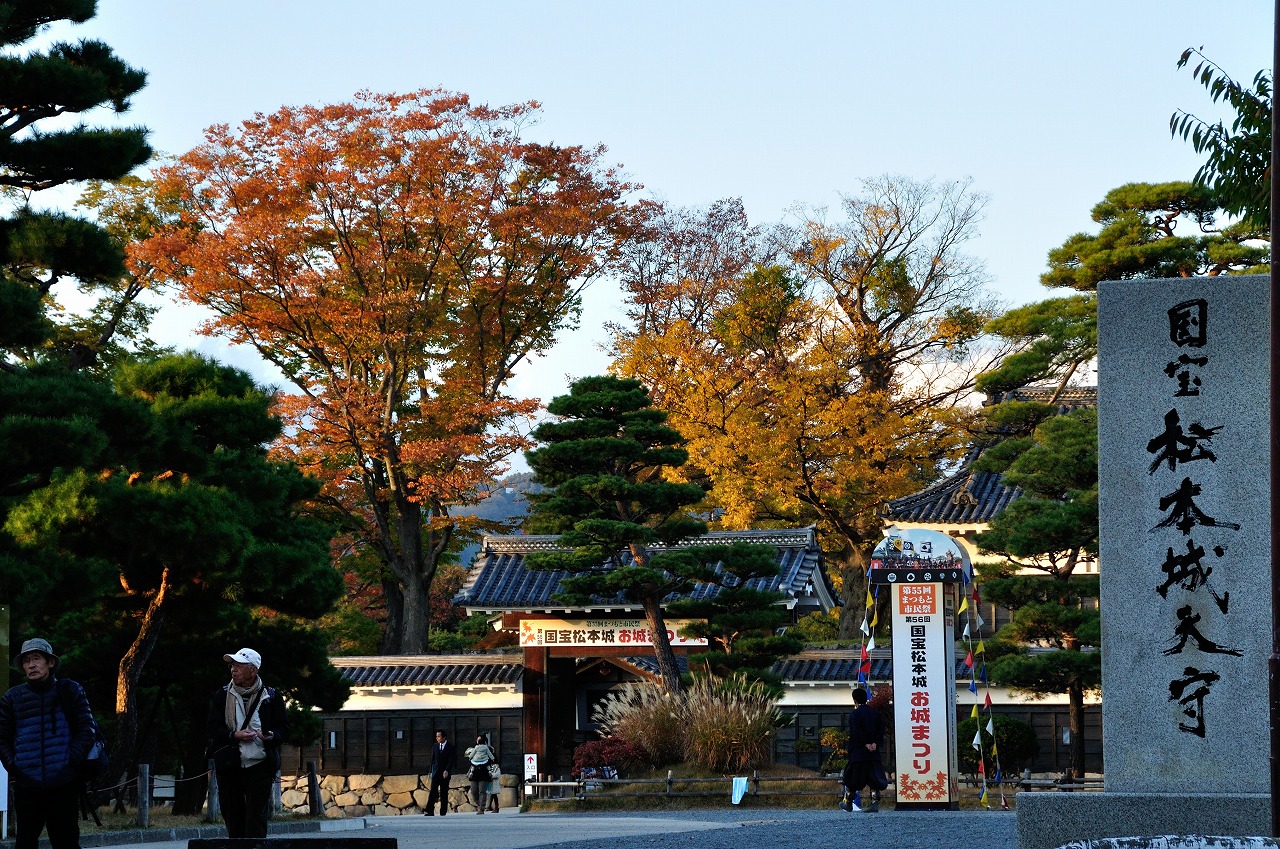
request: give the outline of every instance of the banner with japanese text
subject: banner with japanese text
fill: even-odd
[[[954,639],[950,623],[952,615],[948,609],[949,589],[942,583],[892,584],[892,643],[897,791],[896,804],[899,808],[951,808],[958,800],[954,797],[952,775],[955,754],[954,717],[955,694],[953,648]]]
[[[522,619],[520,623],[520,646],[605,647],[627,647],[652,648],[654,639],[645,619]],[[668,638],[672,646],[707,646],[707,640],[686,638],[679,635],[679,631],[696,620],[666,620]]]

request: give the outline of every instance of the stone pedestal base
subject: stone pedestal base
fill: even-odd
[[[1121,837],[1152,837],[1166,835],[1189,835],[1240,836],[1268,835],[1271,828],[1271,797],[1266,794],[1165,794],[1102,792],[1023,792],[1016,794],[1017,836],[1019,849],[1052,849],[1077,841]]]

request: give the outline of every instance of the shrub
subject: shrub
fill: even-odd
[[[1039,756],[1039,743],[1034,730],[1026,723],[1011,717],[997,715],[993,717],[1000,767],[1004,775],[1015,775],[1033,762]],[[994,779],[997,765],[991,755],[992,739],[986,728],[986,719],[969,717],[957,724],[958,754],[961,770],[970,773],[977,773],[978,753],[972,746],[972,742],[981,724],[985,774]]]
[[[810,644],[827,643],[835,642],[838,637],[838,609],[827,613],[816,611],[800,617],[794,626],[787,631],[788,635],[794,635],[806,643]]]
[[[644,751],[650,764],[655,767],[678,763],[684,759],[685,735],[682,698],[671,695],[658,686],[645,684],[611,693],[602,699],[593,712],[593,720],[599,724],[604,735],[620,738]]]
[[[704,769],[725,774],[732,774],[771,763],[773,735],[783,720],[775,699],[761,681],[749,682],[740,677],[720,680],[699,677],[684,695],[684,713],[686,729],[685,746],[686,760]]]
[[[572,774],[574,778],[579,778],[584,768],[611,766],[621,773],[646,766],[648,762],[647,753],[637,746],[618,737],[611,736],[581,744],[574,749]]]
[[[824,761],[820,768],[823,773],[842,773],[847,763],[847,748],[849,736],[847,729],[832,727],[825,727],[820,730],[819,741],[821,745],[832,750],[830,754]]]

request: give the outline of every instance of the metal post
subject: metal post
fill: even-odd
[[[149,828],[149,815],[151,800],[151,785],[150,764],[140,763],[138,767],[138,806],[137,821],[139,828]]]

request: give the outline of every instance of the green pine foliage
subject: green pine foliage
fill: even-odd
[[[640,381],[604,376],[580,379],[547,406],[558,419],[541,424],[533,433],[542,446],[525,455],[545,491],[528,495],[532,509],[524,527],[531,532],[558,534],[562,551],[531,554],[525,558],[529,569],[566,570],[573,575],[561,580],[560,602],[577,606],[620,601],[641,606],[653,632],[655,653],[664,686],[674,692],[683,686],[666,631],[666,599],[673,594],[687,593],[702,582],[740,589],[719,602],[680,607],[691,615],[720,616],[724,627],[709,626],[704,635],[722,638],[723,655],[732,654],[733,644],[723,628],[751,616],[753,640],[778,621],[770,611],[776,598],[741,590],[742,582],[778,573],[774,548],[754,545],[692,545],[685,542],[706,533],[707,525],[689,512],[705,495],[700,485],[673,481],[668,475],[688,460],[680,434],[666,424],[666,414],[654,407]],[[757,642],[748,660],[758,664],[763,644]]]
[[[1013,309],[987,324],[987,332],[1009,339],[1016,349],[997,368],[978,377],[976,388],[993,398],[1025,385],[1050,382],[1063,388],[1097,355],[1096,288],[1102,280],[1204,276],[1258,272],[1267,268],[1268,249],[1257,241],[1263,234],[1247,222],[1222,226],[1217,218],[1224,202],[1217,193],[1189,181],[1157,183],[1130,183],[1111,190],[1092,210],[1092,219],[1100,225],[1097,234],[1075,233],[1048,254],[1049,269],[1039,278],[1043,286],[1070,293]]]
[[[99,437],[100,450],[69,458],[47,457],[41,467],[18,472],[29,484],[9,489],[0,541],[0,595],[11,601],[14,634],[44,633],[67,653],[100,705],[115,703],[118,668],[124,654],[134,687],[150,686],[153,658],[168,687],[201,705],[221,676],[220,653],[247,643],[277,661],[269,667],[272,682],[301,704],[340,708],[348,690],[327,660],[327,639],[310,623],[327,612],[341,594],[341,579],[329,564],[329,528],[302,515],[298,507],[318,488],[293,465],[269,458],[266,446],[281,426],[270,413],[271,397],[242,372],[192,354],[119,367],[110,408],[128,413]],[[309,718],[298,727],[300,735],[320,730]],[[73,380],[94,385],[93,379],[75,374]],[[202,751],[196,751],[191,766],[199,765]],[[1,392],[10,378],[0,378]]]
[[[957,724],[958,754],[960,769],[965,773],[976,774],[978,770],[979,753],[971,744],[981,728],[983,772],[989,780],[994,780],[998,768],[1004,778],[1015,777],[1025,768],[1031,766],[1039,755],[1039,743],[1035,731],[1029,724],[1012,717],[996,715],[991,718],[995,732],[994,739],[986,728],[987,718],[966,717]],[[992,757],[993,743],[999,757]]]
[[[789,622],[790,614],[780,603],[784,597],[781,593],[758,590],[743,586],[722,587],[715,596],[707,599],[681,599],[667,604],[667,611],[672,617],[699,619],[681,631],[684,636],[709,640],[709,651],[690,656],[690,669],[700,674],[726,678],[737,674],[764,684],[776,695],[781,695],[782,682],[770,669],[776,660],[800,652],[805,645],[797,637],[776,632]],[[740,565],[755,559],[759,561],[761,576],[776,574],[777,569],[774,549],[740,542],[738,555],[728,554],[721,557],[721,562],[733,562]]]
[[[119,334],[140,338],[148,312],[135,303],[142,287],[125,273],[121,234],[75,216],[34,206],[40,190],[83,181],[120,179],[151,156],[143,128],[99,128],[66,120],[101,108],[122,112],[146,79],[98,41],[56,42],[41,50],[31,42],[52,24],[85,22],[96,12],[94,0],[32,0],[0,4],[0,184],[10,205],[0,216],[0,445],[0,596],[10,605],[14,637],[47,636],[115,734],[111,762],[119,772],[131,767],[144,749],[162,771],[204,772],[204,716],[212,689],[225,680],[221,654],[247,644],[264,653],[264,677],[292,699],[297,742],[320,731],[312,706],[334,711],[344,702],[348,687],[327,660],[327,642],[314,625],[342,590],[328,559],[329,527],[303,517],[300,507],[317,489],[294,465],[270,458],[267,445],[281,430],[269,396],[244,373],[197,356],[129,358],[112,339]],[[63,318],[54,299],[59,284],[73,284],[98,302],[80,319]],[[200,803],[203,791],[196,781],[179,790],[190,810]],[[168,705],[168,722],[150,726],[162,704]]]
[[[1029,435],[1011,438],[984,453],[974,466],[1004,474],[1006,483],[1023,488],[1023,495],[990,521],[989,529],[975,538],[982,550],[1004,556],[1006,564],[979,566],[984,600],[1013,610],[1013,621],[1000,630],[988,650],[990,680],[1036,696],[1060,693],[1068,694],[1069,720],[1073,736],[1072,764],[1077,773],[1083,769],[1083,724],[1084,694],[1100,686],[1101,667],[1097,577],[1075,574],[1082,561],[1096,557],[1098,549],[1097,415],[1094,409],[1078,409],[1056,416],[1044,405],[1023,405],[1003,414],[1002,425],[1012,430],[1035,423]],[[1019,569],[1043,572],[1042,576],[1015,574]]]
[[[0,186],[10,188],[11,209],[0,221],[0,302],[6,321],[0,321],[0,368],[12,371],[16,362],[30,362],[39,357],[54,357],[82,369],[94,361],[98,353],[88,339],[100,349],[108,345],[101,328],[94,334],[64,332],[48,314],[53,287],[65,280],[120,306],[124,271],[122,247],[96,224],[61,212],[33,208],[30,193],[70,183],[119,179],[151,157],[144,128],[98,128],[82,123],[67,126],[65,118],[102,108],[124,113],[130,98],[145,85],[146,74],[127,65],[100,41],[56,42],[41,51],[29,43],[56,22],[83,23],[95,14],[94,0],[31,0],[27,2],[0,4]]]

